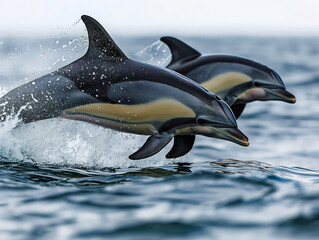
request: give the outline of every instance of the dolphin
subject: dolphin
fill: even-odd
[[[196,50],[180,40],[172,37],[162,37],[161,40],[170,48],[172,55],[172,60],[166,67],[184,75],[199,83],[207,89],[219,96],[228,103],[237,118],[241,115],[247,103],[255,101],[267,101],[272,100],[283,101],[289,103],[296,103],[294,95],[287,91],[283,82],[278,73],[264,65],[246,58],[229,55],[203,55]]]
[[[162,37],[160,40],[169,46],[172,56],[171,62],[166,67],[190,78],[203,86],[210,91],[216,94],[228,104],[237,118],[241,115],[247,103],[255,101],[265,101],[272,100],[283,101],[289,103],[296,103],[295,97],[287,91],[283,82],[279,75],[273,70],[266,66],[246,58],[229,55],[203,55],[196,50],[180,40],[172,37]],[[189,136],[175,136],[174,141],[174,149],[181,149],[179,154],[184,155],[190,151],[192,147],[177,147],[184,142],[179,138],[186,138]],[[212,134],[217,135],[224,139],[215,129],[209,128],[200,128],[201,135],[208,136]],[[192,140],[195,141],[195,135]]]
[[[49,118],[60,117],[73,120],[83,121],[119,131],[150,136],[142,147],[128,158],[135,160],[150,157],[158,152],[170,142],[173,137],[177,135],[176,140],[179,144],[172,148],[167,157],[176,157],[192,148],[196,134],[225,139],[244,145],[248,145],[248,138],[238,130],[236,120],[229,106],[217,96],[195,82],[180,74],[173,71],[129,59],[117,45],[103,27],[93,18],[83,15],[82,19],[87,29],[89,41],[88,50],[84,56],[68,65],[10,91],[0,99],[0,105],[2,109],[0,116],[3,122],[8,115],[18,115],[22,122],[27,123]]]

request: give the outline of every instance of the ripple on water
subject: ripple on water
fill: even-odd
[[[260,102],[247,105],[244,114],[238,121],[239,128],[249,136],[251,145],[246,148],[221,140],[196,137],[195,147],[185,158],[169,161],[164,157],[170,146],[152,158],[141,161],[130,161],[126,157],[143,144],[145,137],[119,133],[84,123],[70,121],[65,119],[52,119],[15,127],[20,123],[13,118],[0,128],[0,230],[2,239],[101,239],[106,237],[117,239],[129,238],[134,239],[235,239],[301,239],[317,239],[319,226],[318,215],[319,193],[318,140],[319,114],[317,86],[318,82],[319,48],[316,39],[213,38],[209,39],[183,39],[204,52],[224,52],[244,56],[267,64],[281,75],[289,91],[296,95],[297,103],[293,105],[277,102]],[[60,38],[57,46],[68,46],[56,49],[59,56],[51,56],[47,50],[51,45],[42,45],[40,50],[37,39],[35,46],[24,41],[0,44],[0,86],[1,95],[16,86],[48,71],[76,58],[72,51],[75,45],[83,43],[85,39],[71,41]],[[171,60],[167,47],[160,42],[156,42],[133,57],[164,66]],[[146,45],[149,39],[137,39],[132,42],[122,38],[123,45],[127,45],[131,52],[134,46]],[[24,54],[21,49],[26,44],[30,44],[29,51]],[[18,49],[13,57],[9,57],[11,49]],[[37,57],[44,51],[42,63]],[[79,46],[79,51],[85,52],[85,47]],[[33,57],[35,61],[24,61]],[[35,72],[39,69],[47,69],[40,72]],[[16,67],[20,61],[22,66]]]

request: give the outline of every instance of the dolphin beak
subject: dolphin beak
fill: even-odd
[[[286,90],[284,89],[265,89],[266,95],[265,99],[266,98],[268,100],[274,100],[281,101],[289,103],[295,103],[296,101],[296,100],[295,96]]]
[[[246,135],[245,135],[237,128],[224,128],[204,127],[194,127],[193,130],[198,134],[209,137],[230,141],[243,146],[247,146],[249,145],[249,141]]]
[[[214,138],[221,139],[233,142],[243,146],[247,146],[249,145],[249,141],[246,135],[243,134],[238,128],[234,127],[225,127],[219,128],[203,126],[193,126],[192,129],[193,133],[196,134],[208,137]]]
[[[242,133],[239,129],[235,128],[218,128],[217,130],[222,134],[221,137],[222,138],[229,141],[236,143],[242,146],[249,146],[249,140],[247,136]]]

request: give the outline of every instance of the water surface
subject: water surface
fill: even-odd
[[[59,119],[50,119],[16,127],[18,122],[13,118],[3,124],[0,129],[0,239],[147,239],[296,239],[319,239],[319,107],[319,38],[252,38],[220,37],[216,38],[183,38],[187,42],[202,52],[229,53],[251,58],[270,66],[281,75],[289,91],[295,94],[298,103],[292,105],[280,102],[257,102],[248,105],[238,123],[240,128],[250,139],[251,145],[247,148],[220,140],[197,137],[194,149],[184,158],[168,161],[164,157],[170,146],[148,160],[130,161],[126,157],[142,145],[145,137],[120,133],[85,123]],[[85,37],[80,38],[59,37],[43,39],[0,38],[0,90],[2,95],[11,89],[73,61],[85,52],[87,42]],[[127,38],[115,37],[119,44],[130,57],[165,66],[169,60],[169,51],[156,37],[142,38]]]

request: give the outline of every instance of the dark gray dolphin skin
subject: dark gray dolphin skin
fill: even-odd
[[[140,149],[129,157],[132,159],[141,159],[154,155],[170,142],[174,135],[178,135],[175,141],[182,143],[172,148],[167,157],[177,157],[185,153],[184,147],[189,151],[193,146],[195,134],[201,134],[206,136],[226,139],[244,145],[248,145],[248,138],[238,130],[236,120],[230,108],[226,103],[197,83],[173,71],[128,59],[101,25],[95,20],[88,16],[81,16],[87,28],[89,39],[89,46],[86,54],[74,62],[51,73],[12,90],[0,99],[0,104],[2,108],[1,119],[5,120],[7,116],[16,114],[25,123],[57,117],[83,121],[116,130],[136,134],[151,135]]]
[[[283,101],[289,103],[296,103],[295,97],[287,91],[283,82],[279,75],[273,70],[257,62],[241,57],[229,55],[203,55],[185,43],[178,39],[171,37],[162,37],[160,40],[167,44],[171,51],[172,55],[172,59],[167,68],[171,69],[184,75],[199,83],[206,88],[220,97],[230,105],[237,119],[241,115],[247,103],[255,101],[267,101],[272,100]]]
[[[259,100],[260,101],[276,100],[291,103],[295,103],[295,97],[287,91],[283,82],[279,75],[273,70],[264,65],[242,57],[227,55],[203,55],[185,43],[173,37],[162,37],[160,40],[167,44],[171,51],[172,55],[172,59],[167,67],[188,77],[200,84],[223,99],[231,108],[237,118],[241,115],[247,103]],[[177,149],[182,140],[175,138],[174,147]],[[187,154],[187,148],[183,147],[183,154]],[[179,138],[187,138],[187,136],[179,136]],[[210,132],[207,128],[204,132]],[[189,147],[188,151],[192,150]]]

